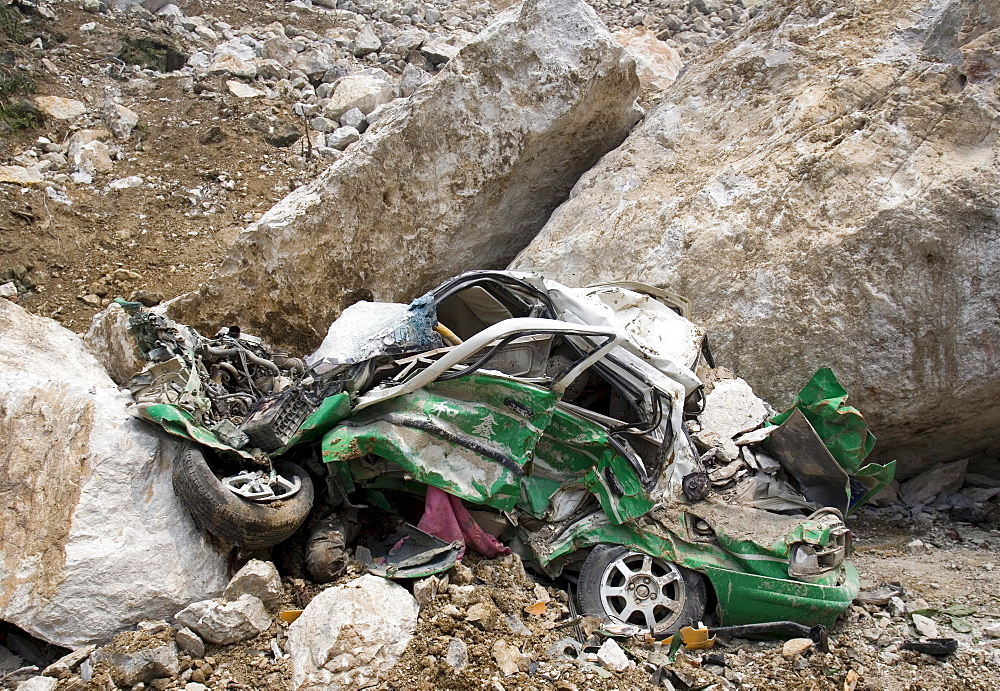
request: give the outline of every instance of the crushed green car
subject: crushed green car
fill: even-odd
[[[314,521],[310,546],[345,548],[357,531],[358,505],[406,515],[403,505],[426,503],[420,526],[403,526],[411,548],[401,556],[399,535],[390,536],[387,554],[362,544],[358,550],[375,572],[395,577],[419,576],[449,567],[465,549],[513,551],[540,573],[575,580],[579,610],[650,631],[670,631],[714,613],[724,626],[786,620],[809,626],[831,624],[858,593],[858,574],[846,559],[852,546],[843,518],[892,480],[893,465],[863,464],[875,441],[830,369],[818,371],[788,409],[778,414],[712,360],[703,331],[689,320],[687,301],[654,287],[628,282],[573,289],[533,273],[481,271],[457,276],[408,305],[360,302],[343,311],[318,350],[300,361],[230,327],[208,340],[164,317],[130,306],[133,332],[150,364],[133,382],[137,414],[194,443],[179,459],[174,486],[201,524],[222,539],[249,549],[267,547],[294,534],[315,504],[326,516]],[[309,563],[319,571],[344,561],[317,556]]]

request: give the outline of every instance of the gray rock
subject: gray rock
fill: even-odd
[[[325,133],[332,132],[338,128],[340,124],[336,121],[322,116],[318,116],[310,119],[310,127],[314,130]]]
[[[1000,324],[995,315],[1000,283],[983,279],[1000,273],[1000,236],[996,211],[1000,206],[1000,165],[991,133],[1000,128],[1000,97],[994,68],[1000,13],[990,11],[968,25],[954,18],[978,11],[973,0],[946,0],[927,13],[925,0],[914,0],[904,12],[879,15],[861,35],[844,25],[834,29],[807,21],[790,33],[788,4],[761,5],[760,15],[728,50],[696,57],[627,142],[582,177],[571,196],[512,267],[534,267],[577,285],[626,279],[661,285],[692,298],[694,313],[712,336],[713,351],[767,400],[786,405],[820,365],[831,366],[879,438],[872,461],[896,459],[901,480],[939,462],[955,460],[1000,441],[1000,407],[994,405],[1000,372],[995,363]],[[912,148],[927,136],[926,118],[900,114],[933,112],[942,106],[964,115],[935,127],[931,143]]]
[[[340,53],[332,46],[320,43],[312,45],[294,58],[289,67],[293,71],[299,70],[311,79],[318,79],[335,64],[340,57]]]
[[[387,678],[393,665],[398,661],[415,632],[419,608],[415,600],[402,586],[374,575],[365,575],[346,584],[329,588],[319,593],[309,604],[288,630],[288,649],[291,659],[293,690],[321,688],[364,688],[372,686]]]
[[[345,113],[340,117],[340,124],[345,127],[349,127],[353,128],[359,132],[363,132],[366,128],[368,124],[364,114],[357,108],[353,108]]]
[[[417,67],[412,64],[407,64],[402,75],[399,86],[400,92],[402,96],[409,96],[418,88],[428,81],[431,77],[426,71]]]
[[[171,463],[179,444],[128,414],[129,395],[121,392],[79,337],[50,320],[32,315],[7,300],[0,300],[0,473],[10,484],[4,518],[0,523],[0,555],[4,577],[0,581],[0,618],[48,641],[72,648],[105,641],[142,620],[168,617],[190,601],[220,594],[226,583],[227,559],[196,526],[172,490]]]
[[[246,640],[255,636],[269,627],[271,620],[262,601],[251,595],[244,594],[234,601],[207,600],[194,603],[177,613],[175,617],[178,622],[194,631],[206,641],[216,644],[228,644]]]
[[[254,61],[258,77],[265,81],[273,82],[283,79],[287,79],[290,73],[288,69],[278,61],[273,59],[265,59],[261,58]]]
[[[234,601],[244,595],[251,595],[262,601],[268,609],[274,609],[280,603],[282,594],[282,586],[279,573],[272,562],[252,559],[238,571],[223,592],[223,598]]]
[[[639,89],[632,62],[583,0],[530,0],[483,31],[472,45],[411,98],[395,100],[362,140],[315,181],[296,190],[241,234],[218,271],[200,291],[171,302],[168,310],[181,321],[200,327],[238,317],[245,328],[302,353],[318,346],[318,335],[362,290],[382,301],[408,300],[469,266],[497,266],[506,263],[529,241],[587,168],[622,140],[641,114],[633,106]],[[274,324],[259,315],[281,313],[282,331],[272,334]],[[406,272],[384,270],[399,263],[406,256]],[[257,285],[252,296],[237,287],[247,282]],[[366,237],[363,248],[350,238]],[[414,230],[400,236],[400,226]]]
[[[105,662],[112,679],[119,686],[134,686],[140,683],[145,683],[157,678],[174,677],[180,673],[180,665],[176,644],[171,643],[127,653],[115,652],[108,652],[104,649],[97,650],[93,656],[93,663]]]
[[[445,662],[456,671],[460,671],[466,667],[468,663],[468,654],[467,645],[460,638],[450,637],[445,657]]]
[[[709,445],[715,446],[732,445],[732,459],[737,453],[732,439],[741,433],[759,427],[769,416],[766,404],[756,396],[750,386],[741,378],[723,378],[715,382],[713,388],[705,397],[704,411],[697,417],[702,429],[698,434],[701,440]]]
[[[421,46],[420,51],[432,64],[437,65],[444,64],[456,56],[463,46],[454,44],[444,37],[440,37],[428,41]]]
[[[366,24],[363,29],[359,32],[354,41],[354,46],[353,51],[354,55],[359,57],[372,52],[377,52],[382,48],[382,43],[370,25]]]
[[[399,55],[406,55],[413,50],[419,49],[427,39],[428,35],[425,31],[416,28],[403,31],[391,42],[389,48]]]
[[[202,639],[198,635],[188,628],[184,627],[177,631],[175,637],[175,641],[180,650],[195,659],[199,659],[205,656],[205,645]]]
[[[324,116],[338,120],[343,114],[352,109],[356,108],[364,114],[370,113],[378,106],[389,102],[393,97],[393,84],[386,80],[367,75],[354,75],[345,77],[337,81],[333,93],[324,106]]]
[[[930,469],[902,483],[900,487],[900,497],[905,504],[912,506],[930,504],[943,492],[956,492],[962,487],[966,470],[968,465],[968,458],[958,461],[938,466]]]
[[[139,121],[139,116],[132,110],[124,106],[109,99],[105,105],[103,116],[105,122],[111,130],[115,137],[120,140],[128,139]]]
[[[360,138],[360,134],[357,129],[350,127],[341,127],[326,136],[326,145],[339,150],[343,150],[352,143],[357,142]]]
[[[71,673],[86,659],[95,651],[95,645],[89,645],[70,652],[49,665],[42,671],[42,675],[58,678],[65,674]]]

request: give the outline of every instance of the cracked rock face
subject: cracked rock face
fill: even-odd
[[[584,171],[623,139],[640,115],[634,104],[640,86],[631,60],[583,0],[530,0],[504,13],[411,97],[382,107],[367,134],[312,183],[296,190],[240,235],[223,264],[199,292],[181,298],[170,307],[172,316],[200,328],[238,319],[243,327],[301,352],[315,347],[338,312],[358,300],[406,301],[467,268],[503,267],[527,244]]]
[[[832,366],[880,440],[875,453],[899,460],[903,478],[936,461],[957,458],[1000,441],[1000,408],[994,406],[1000,329],[997,310],[1000,263],[999,71],[995,56],[1000,46],[1000,2],[894,0],[871,7],[787,2],[762,9],[737,40],[726,41],[694,61],[629,140],[588,173],[512,267],[537,267],[573,284],[628,279],[663,285],[692,299],[695,319],[707,327],[714,351],[767,400],[786,405],[818,366]]]
[[[226,586],[225,556],[212,546],[174,496],[169,462],[178,445],[126,413],[129,396],[118,389],[79,338],[50,319],[33,316],[6,300],[0,300],[0,481],[5,509],[0,526],[0,618],[50,642],[70,647],[103,642],[140,621],[168,617],[189,602],[218,594]]]

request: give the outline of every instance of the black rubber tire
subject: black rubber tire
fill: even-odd
[[[268,548],[290,537],[303,524],[311,509],[314,498],[313,482],[307,472],[297,465],[287,462],[274,464],[278,473],[287,478],[298,477],[301,483],[299,491],[289,499],[266,503],[257,503],[244,500],[227,489],[209,467],[202,451],[190,445],[179,454],[173,468],[173,485],[175,492],[200,527],[223,541],[249,551]]]
[[[577,601],[580,611],[585,614],[595,615],[606,621],[615,621],[610,616],[615,613],[607,610],[601,596],[601,586],[607,569],[616,562],[637,552],[623,546],[611,545],[597,545],[589,554],[580,571],[577,587]],[[667,569],[676,569],[681,576],[674,591],[676,598],[680,603],[680,608],[671,616],[659,620],[655,627],[657,631],[675,631],[684,626],[696,623],[704,617],[707,600],[707,587],[704,577],[695,572],[658,557],[653,557],[653,563]],[[645,630],[649,630],[649,626],[643,626],[637,621],[626,622],[642,626]]]

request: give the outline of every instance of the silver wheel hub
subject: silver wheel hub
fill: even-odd
[[[642,627],[649,630],[660,630],[670,626],[680,617],[686,596],[686,586],[678,567],[672,563],[637,552],[629,552],[607,566],[602,574],[600,588],[601,602],[607,615],[613,620]]]

